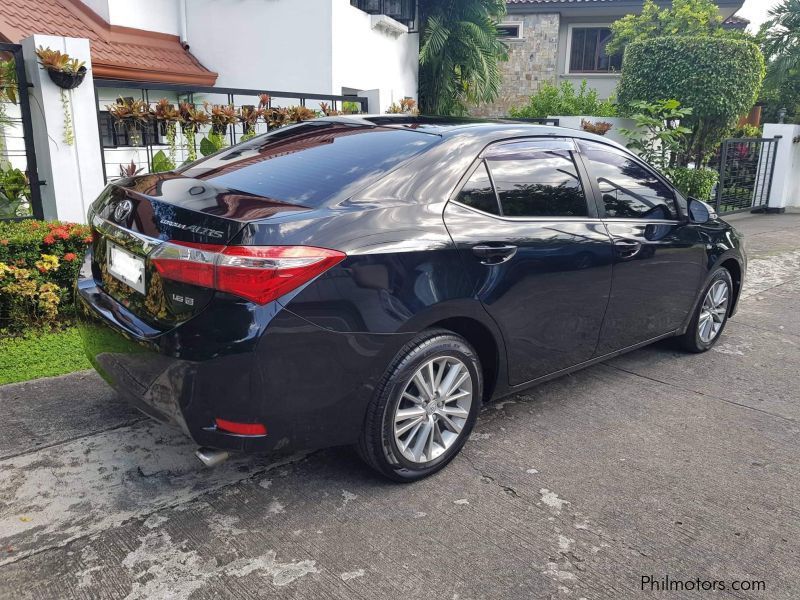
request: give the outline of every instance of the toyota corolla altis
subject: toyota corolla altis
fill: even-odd
[[[262,452],[352,444],[371,467],[394,480],[411,481],[438,471],[456,455],[468,437],[482,403],[670,336],[691,352],[705,352],[717,342],[737,305],[746,266],[740,235],[701,202],[684,198],[665,178],[618,144],[581,131],[516,123],[380,116],[327,118],[301,123],[244,142],[173,172],[121,179],[110,184],[89,210],[94,239],[77,282],[79,311],[88,355],[101,376],[145,413],[181,428],[202,448],[199,454],[209,464],[230,451]]]

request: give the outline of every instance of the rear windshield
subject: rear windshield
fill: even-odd
[[[305,123],[285,128],[194,163],[183,171],[183,175],[208,182],[217,187],[231,189],[267,198],[314,208],[334,198],[345,199],[408,159],[440,141],[439,136],[406,130],[321,121]]]

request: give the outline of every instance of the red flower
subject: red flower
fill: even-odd
[[[55,243],[55,239],[53,235],[47,234],[43,239],[43,243],[46,245],[51,245]]]
[[[9,244],[9,240],[5,239],[1,239],[3,240],[0,240],[0,245],[6,246]]]
[[[37,269],[43,274],[47,272],[46,268],[40,267]]]
[[[87,244],[91,244],[93,240],[92,236],[88,236],[83,238],[83,242]]]
[[[63,259],[68,262],[71,262],[77,258],[77,254],[70,252],[64,254]]]
[[[58,228],[60,229],[54,230],[54,234],[61,238],[65,240],[69,238],[70,234],[63,228]]]

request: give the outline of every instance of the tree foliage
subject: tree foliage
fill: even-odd
[[[620,104],[629,108],[639,101],[654,103],[668,99],[677,100],[681,106],[692,109],[692,114],[682,122],[692,130],[680,161],[685,164],[693,160],[697,166],[704,164],[711,153],[740,116],[748,111],[758,98],[765,72],[764,58],[759,48],[750,41],[708,37],[662,37],[632,43],[626,48],[621,82],[618,91]]]
[[[641,101],[633,103],[631,107],[632,111],[631,118],[636,122],[636,128],[632,130],[626,129],[621,129],[621,133],[629,140],[627,147],[635,152],[647,162],[663,171],[673,165],[677,154],[680,152],[687,134],[691,133],[691,129],[680,124],[693,112],[691,108],[682,108],[677,100],[670,100],[652,103]]]
[[[502,79],[498,62],[507,58],[506,46],[497,38],[496,22],[505,14],[506,6],[504,0],[420,0],[419,9],[422,26],[419,60],[419,92],[421,112],[425,114],[458,115],[466,114],[469,107],[481,103],[492,101],[497,97]]]
[[[765,104],[765,117],[770,120],[777,120],[778,111],[783,108],[787,109],[789,119],[797,121],[800,117],[800,0],[783,0],[783,2],[771,9],[769,13],[770,19],[763,25],[759,35],[764,53],[768,62],[764,90],[762,98]]]
[[[545,81],[536,93],[530,97],[527,105],[520,107],[512,107],[509,111],[510,116],[517,118],[544,118],[552,116],[582,116],[613,117],[617,115],[616,106],[612,100],[600,100],[597,90],[589,89],[587,81],[583,80],[578,91],[571,81],[563,81],[559,87]]]
[[[662,9],[652,0],[645,0],[641,14],[629,14],[615,22],[612,26],[613,37],[607,48],[608,53],[614,55],[622,53],[626,46],[634,42],[665,36],[714,37],[743,38],[747,35],[740,32],[723,29],[719,8],[712,0],[673,0],[671,6]]]

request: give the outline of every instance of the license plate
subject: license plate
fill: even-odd
[[[140,293],[145,295],[145,285],[144,280],[145,268],[143,259],[109,242],[107,254],[108,271],[110,275],[119,280]]]

